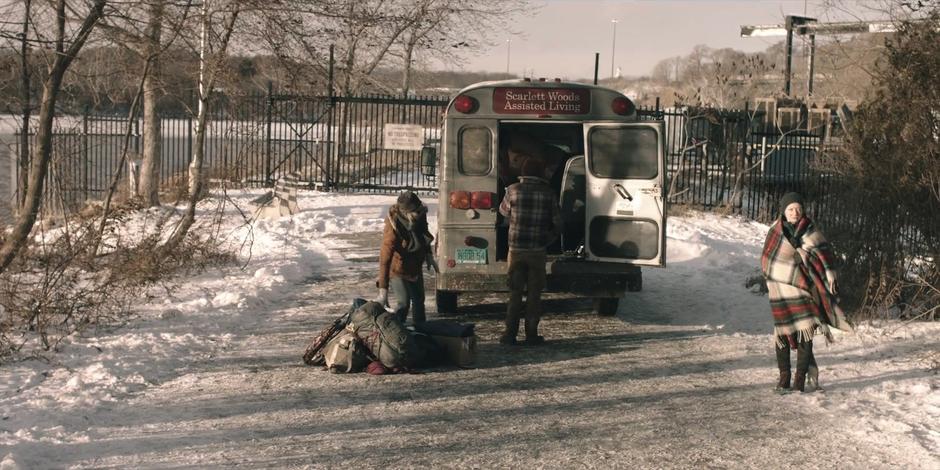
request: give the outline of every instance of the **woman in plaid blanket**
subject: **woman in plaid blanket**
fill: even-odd
[[[781,215],[769,230],[762,252],[761,267],[766,282],[774,324],[774,338],[777,362],[780,371],[779,380],[775,390],[781,393],[791,390],[790,363],[790,349],[797,349],[797,366],[791,389],[807,392],[818,390],[818,369],[812,349],[812,338],[817,329],[828,339],[832,339],[829,327],[845,330],[852,330],[836,300],[837,291],[836,261],[830,244],[803,211],[803,199],[799,194],[792,192],[784,195],[780,202]]]

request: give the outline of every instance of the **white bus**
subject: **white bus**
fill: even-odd
[[[436,279],[436,300],[439,313],[455,312],[460,293],[508,291],[507,280],[508,229],[497,209],[507,186],[517,181],[522,158],[540,158],[545,165],[546,175],[559,199],[564,226],[562,235],[548,250],[546,291],[573,293],[594,299],[594,310],[600,315],[613,315],[624,292],[642,290],[641,266],[665,266],[664,122],[638,120],[635,105],[621,93],[599,86],[569,82],[524,79],[481,83],[464,88],[449,104],[445,113],[438,178],[439,184],[439,211],[436,253],[441,270]]]

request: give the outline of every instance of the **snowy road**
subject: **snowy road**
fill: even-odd
[[[354,296],[373,295],[378,231],[349,231],[310,241],[335,247],[329,256],[315,250],[299,250],[310,270],[260,295],[219,308],[186,309],[182,298],[154,319],[84,341],[105,353],[103,361],[86,361],[84,369],[24,364],[4,367],[5,386],[0,386],[0,458],[12,468],[161,468],[219,467],[292,468],[382,467],[459,468],[940,468],[938,377],[926,368],[922,354],[938,349],[936,324],[901,330],[878,342],[870,338],[886,329],[841,338],[833,346],[816,345],[825,393],[778,396],[770,392],[776,375],[768,333],[767,299],[744,290],[743,277],[753,269],[762,226],[737,221],[721,229],[715,216],[678,220],[670,233],[670,268],[644,270],[644,291],[627,296],[615,318],[592,316],[589,301],[550,295],[542,328],[549,344],[535,348],[501,346],[496,342],[505,306],[500,295],[460,300],[472,304],[453,318],[475,323],[480,341],[477,369],[438,369],[415,375],[337,375],[302,365],[300,355],[309,336],[342,311]],[[121,357],[107,354],[109,337],[126,346],[129,336],[140,337],[141,347]],[[67,394],[52,387],[56,380],[84,393]],[[220,294],[203,284],[204,297],[219,303]],[[301,218],[289,230],[295,232],[306,226]],[[222,278],[253,275],[233,271]],[[93,377],[95,363],[106,372]]]

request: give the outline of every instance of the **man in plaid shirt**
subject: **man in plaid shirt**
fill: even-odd
[[[530,157],[523,163],[520,181],[509,186],[498,210],[509,222],[508,280],[510,295],[504,333],[499,340],[501,344],[515,345],[522,313],[522,297],[526,294],[525,331],[527,344],[534,345],[544,343],[544,338],[538,334],[538,324],[542,313],[540,297],[546,282],[546,249],[560,233],[561,219],[556,198],[544,175],[544,166],[539,160]]]

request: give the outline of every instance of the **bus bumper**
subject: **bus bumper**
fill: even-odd
[[[641,284],[641,267],[625,264],[598,262],[564,258],[549,261],[546,266],[547,274],[546,292],[558,292],[571,293],[587,297],[605,297],[609,298],[620,297],[628,290],[640,290],[630,288]],[[508,276],[505,271],[507,265],[502,262],[488,267],[487,272],[463,272],[451,270],[438,274],[436,286],[438,291],[457,292],[508,292]]]

